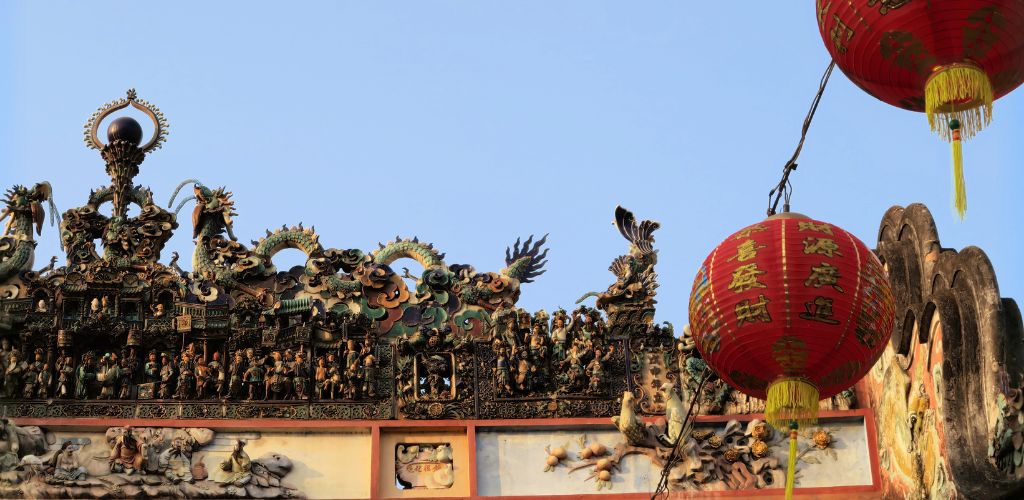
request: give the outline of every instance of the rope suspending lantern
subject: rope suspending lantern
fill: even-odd
[[[790,208],[790,198],[793,190],[789,180],[790,173],[797,168],[797,160],[802,150],[809,128],[835,65],[835,61],[831,61],[820,80],[819,88],[804,119],[799,142],[792,156],[784,166],[781,180],[769,193],[769,206],[767,212],[768,216],[775,215],[781,198],[785,196],[785,202],[783,206],[783,212],[788,212]]]

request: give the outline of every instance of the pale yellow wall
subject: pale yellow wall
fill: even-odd
[[[363,499],[371,497],[371,465],[372,441],[369,429],[342,430],[335,429],[328,432],[259,432],[259,439],[251,439],[252,431],[247,433],[223,431],[215,433],[219,441],[242,437],[248,441],[245,450],[253,461],[269,453],[278,453],[289,458],[293,464],[293,469],[284,479],[285,484],[295,487],[311,499]],[[102,431],[60,431],[54,433],[58,443],[65,439],[77,437],[89,438],[93,443],[79,451],[80,461],[94,475],[105,473],[107,469],[106,457],[110,455]],[[216,479],[220,472],[216,466],[231,453],[225,444],[222,451],[210,451],[208,446],[193,454],[193,464],[203,460],[212,479]]]
[[[263,432],[261,439],[250,442],[245,448],[253,460],[267,453],[278,452],[290,458],[295,466],[285,482],[296,486],[311,499],[324,498],[369,498],[371,493],[370,474],[372,445],[371,436],[367,430],[361,433],[339,434],[333,430],[331,434],[321,433],[296,434],[292,433]],[[225,436],[231,434],[225,432],[218,435]]]

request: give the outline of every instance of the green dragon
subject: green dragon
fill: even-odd
[[[33,263],[36,244],[33,235],[33,224],[37,235],[41,234],[45,213],[42,203],[48,201],[51,226],[60,218],[53,201],[51,185],[47,182],[39,182],[31,188],[17,185],[7,191],[4,201],[5,205],[0,220],[8,219],[0,239],[0,284],[6,284],[23,271],[30,269]]]
[[[431,245],[412,238],[398,238],[367,254],[358,249],[324,248],[315,230],[300,225],[269,231],[249,247],[239,242],[233,232],[232,217],[237,216],[231,194],[223,188],[211,189],[192,178],[179,184],[168,205],[170,209],[182,187],[192,182],[194,194],[180,201],[174,213],[194,199],[193,234],[196,244],[192,260],[194,280],[212,282],[229,292],[239,291],[257,298],[268,308],[282,299],[268,296],[266,283],[279,273],[272,258],[283,249],[297,249],[308,257],[298,280],[303,287],[290,298],[308,298],[320,300],[326,309],[338,314],[360,314],[374,323],[377,333],[395,336],[413,333],[424,327],[439,327],[448,323],[481,336],[490,323],[490,313],[502,307],[513,307],[518,300],[521,284],[530,282],[542,273],[547,250],[541,251],[547,236],[534,242],[532,237],[506,250],[506,268],[499,272],[476,273],[471,266],[445,264],[444,256]],[[400,259],[412,259],[424,267],[420,276],[399,275],[390,266]],[[409,291],[404,278],[416,280],[415,290]]]

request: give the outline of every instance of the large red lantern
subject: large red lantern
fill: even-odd
[[[861,241],[837,226],[791,213],[782,213],[734,233],[714,249],[701,266],[692,289],[689,312],[690,328],[700,354],[724,381],[749,396],[766,399],[766,421],[779,428],[794,422],[801,425],[816,422],[819,399],[827,398],[853,386],[877,360],[888,342],[894,321],[895,307],[891,288],[881,263]]]
[[[955,205],[962,219],[966,208],[960,141],[971,137],[991,121],[993,101],[1008,93],[1024,82],[1024,0],[816,0],[816,15],[821,35],[834,61],[851,80],[869,94],[891,105],[914,111],[926,111],[931,129],[953,145]]]

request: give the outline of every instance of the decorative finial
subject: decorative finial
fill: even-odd
[[[86,146],[92,149],[103,150],[105,146],[100,140],[98,134],[98,128],[103,120],[115,112],[130,106],[144,113],[153,122],[154,130],[151,138],[146,144],[139,146],[145,154],[161,147],[166,139],[169,125],[163,113],[154,105],[144,100],[139,99],[134,88],[129,88],[126,93],[126,97],[117,99],[99,108],[89,119],[85,125],[84,130]],[[138,141],[141,142],[141,135]]]

